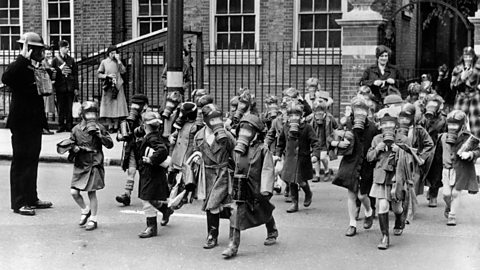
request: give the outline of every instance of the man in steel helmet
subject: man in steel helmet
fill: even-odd
[[[13,157],[10,172],[11,208],[14,212],[23,215],[35,215],[35,208],[48,208],[52,206],[51,202],[43,201],[39,200],[37,193],[37,174],[40,150],[41,146],[42,129],[47,127],[47,121],[45,116],[43,98],[37,83],[35,75],[40,64],[44,57],[44,51],[46,47],[41,36],[32,32],[26,32],[18,42],[22,44],[22,49],[15,61],[9,64],[2,77],[2,82],[10,88],[12,92],[12,97],[9,115],[7,120],[6,127],[10,129],[12,134],[12,139]]]

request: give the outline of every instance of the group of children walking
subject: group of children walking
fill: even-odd
[[[395,217],[394,235],[401,235],[406,223],[412,222],[416,208],[416,196],[422,194],[425,183],[430,189],[428,196],[430,204],[434,208],[439,187],[443,186],[447,225],[455,225],[461,190],[478,193],[474,164],[480,153],[477,138],[469,132],[466,112],[454,108],[445,118],[442,98],[433,92],[419,98],[411,92],[407,102],[397,95],[389,95],[382,102],[380,110],[376,109],[368,87],[363,85],[338,123],[329,111],[333,101],[328,92],[320,90],[318,79],[311,78],[307,81],[306,96],[293,88],[286,89],[281,98],[273,96],[266,99],[264,113],[259,114],[254,95],[247,89],[241,89],[230,103],[231,110],[225,115],[205,90],[199,88],[193,92],[191,101],[182,102],[177,93],[168,94],[162,117],[148,108],[148,98],[140,93],[131,98],[130,115],[121,124],[116,139],[125,142],[121,166],[127,173],[125,193],[115,199],[126,206],[130,204],[136,171],[139,170],[139,197],[142,201],[147,227],[139,235],[140,239],[157,236],[157,211],[162,213],[161,226],[166,225],[174,211],[193,198],[203,201],[202,207],[207,217],[207,237],[203,248],[214,248],[218,243],[220,218],[228,218],[230,222],[230,243],[222,254],[226,259],[237,255],[240,242],[240,231],[265,224],[267,233],[264,245],[274,245],[279,234],[273,215],[274,205],[269,201],[281,178],[286,184],[285,195],[292,205],[286,211],[292,213],[299,211],[299,189],[305,193],[303,206],[310,207],[313,196],[309,182],[329,181],[333,177],[333,184],[347,189],[349,223],[346,236],[354,236],[357,232],[357,221],[361,204],[365,210],[364,229],[370,229],[377,213],[382,235],[378,249],[389,248],[389,209],[393,210]],[[59,153],[69,152],[69,159],[75,163],[71,187],[72,197],[82,210],[79,225],[91,230],[97,228],[97,207],[96,191],[104,187],[103,147],[113,148],[112,138],[98,120],[98,104],[88,101],[82,104],[82,121],[72,129],[71,137],[57,144]],[[327,163],[342,155],[339,171],[334,175]],[[87,206],[80,191],[87,191],[90,202]],[[176,194],[181,199],[172,204]],[[418,89],[415,84],[408,89]],[[177,192],[171,196],[172,188]]]

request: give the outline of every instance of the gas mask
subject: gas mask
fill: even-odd
[[[289,135],[294,138],[298,138],[299,134],[301,118],[301,114],[299,113],[289,113],[288,115],[289,131]]]
[[[207,126],[208,127],[212,130],[215,136],[215,139],[219,142],[221,142],[227,139],[227,135],[223,124],[222,115],[221,111],[215,110],[213,110],[204,116],[204,121]]]
[[[238,123],[246,112],[247,112],[250,106],[250,96],[245,96],[242,94],[243,95],[239,97],[239,100],[238,105],[233,117],[233,121],[234,123]]]
[[[308,91],[310,100],[313,100],[311,101],[315,100],[316,96],[315,94],[317,89],[315,86],[308,86]]]
[[[354,118],[354,122],[353,129],[358,129],[363,130],[365,127],[366,120],[368,115],[368,109],[367,105],[363,104],[360,104],[356,105],[352,105],[353,112]]]
[[[43,47],[29,45],[28,48],[28,50],[32,49],[32,52],[30,56],[31,59],[37,62],[42,62],[42,61],[45,57],[45,48]]]
[[[84,118],[86,122],[86,128],[88,133],[93,134],[91,133],[96,133],[98,129],[97,120],[97,113],[95,112],[85,112],[84,114]]]
[[[326,115],[325,111],[320,111],[322,110],[314,112],[314,119],[315,123],[319,125],[323,125],[325,122]]]
[[[398,120],[399,126],[399,127],[398,131],[402,134],[406,136],[408,135],[408,131],[411,125],[413,125],[413,116],[400,113]]]
[[[196,123],[198,126],[202,126],[204,122],[202,110],[203,107],[209,104],[212,104],[213,102],[213,97],[209,95],[206,94],[196,98],[196,103],[198,110],[197,112]]]
[[[429,120],[432,120],[438,116],[438,112],[440,108],[440,106],[439,102],[434,100],[431,100],[427,102],[426,107],[425,117]]]
[[[179,130],[183,127],[186,122],[191,121],[195,121],[197,116],[197,107],[195,103],[190,102],[186,102],[180,105],[180,112],[173,126],[175,129]]]
[[[133,122],[141,118],[141,114],[143,111],[143,105],[138,104],[136,103],[132,103],[130,107],[130,110],[129,115],[126,119]]]
[[[174,112],[178,105],[181,101],[181,94],[177,91],[176,91],[169,94],[168,94],[164,110],[162,114],[162,117],[166,119],[170,118],[171,114]]]
[[[380,121],[380,130],[381,128],[384,143],[388,146],[390,146],[393,144],[395,136],[395,130],[397,122],[396,118],[389,116],[384,116]]]
[[[234,149],[234,151],[235,151],[241,155],[243,155],[247,153],[247,149],[252,141],[254,140],[257,133],[255,128],[250,124],[246,122],[241,122],[239,127],[237,143]]]
[[[271,104],[267,106],[267,110],[266,117],[267,121],[272,121],[278,116],[279,112],[280,112],[277,104]]]
[[[455,144],[458,138],[458,134],[460,131],[463,125],[463,122],[465,121],[453,119],[448,119],[447,122],[447,126],[446,143],[453,144]]]

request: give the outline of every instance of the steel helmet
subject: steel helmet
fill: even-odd
[[[25,32],[17,42],[23,44],[26,42],[24,41],[28,41],[28,45],[42,47],[46,48],[49,46],[45,44],[44,43],[43,38],[38,34],[34,32]]]

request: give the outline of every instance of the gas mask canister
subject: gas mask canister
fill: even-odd
[[[245,92],[239,97],[238,102],[237,108],[236,110],[233,117],[233,121],[234,123],[238,123],[246,112],[247,112],[250,106],[251,97],[249,93],[247,92]]]
[[[425,116],[428,120],[432,120],[438,116],[438,112],[440,108],[440,104],[438,101],[434,100],[429,100],[428,102],[427,100],[426,107]]]
[[[406,103],[408,104],[403,105],[400,113],[398,119],[399,128],[398,131],[402,134],[406,136],[408,135],[408,131],[410,127],[414,124],[414,121],[416,109],[414,105],[412,104]]]
[[[267,106],[267,111],[266,115],[267,121],[272,121],[278,116],[279,112],[280,112],[277,104],[271,104]]]
[[[365,128],[365,125],[368,114],[368,109],[369,109],[366,103],[357,101],[358,102],[352,103],[353,114],[354,116],[354,122],[353,129],[357,129],[362,130]]]
[[[288,114],[289,131],[289,135],[294,138],[298,138],[300,128],[299,128],[301,120],[301,113],[297,112],[291,112],[289,113]]]
[[[197,116],[197,107],[195,103],[189,102],[185,102],[180,105],[180,112],[173,126],[175,129],[179,130],[184,126],[186,122],[191,121],[195,121]]]
[[[97,122],[97,113],[95,112],[85,112],[84,114],[84,118],[86,122],[86,124],[87,132],[91,134],[94,133],[96,133],[98,129]]]
[[[463,121],[462,120],[450,119],[448,120],[447,121],[447,126],[446,143],[453,144],[457,141],[458,137],[458,134],[460,131],[461,130]]]
[[[162,114],[162,117],[166,119],[170,118],[171,115],[175,110],[180,103],[182,98],[180,93],[177,91],[168,94],[164,110]]]
[[[241,122],[239,127],[237,143],[234,149],[234,151],[235,151],[241,155],[247,154],[247,150],[252,141],[254,140],[257,132],[255,128],[250,124],[246,122]]]

